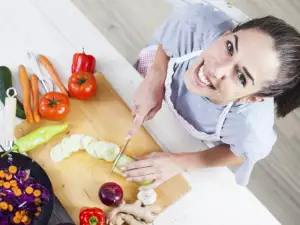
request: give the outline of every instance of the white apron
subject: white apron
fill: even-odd
[[[176,58],[170,58],[168,65],[168,69],[166,78],[165,83],[165,100],[168,105],[175,116],[178,119],[180,123],[187,131],[189,133],[193,136],[201,140],[210,148],[214,147],[220,144],[221,140],[220,136],[223,125],[227,115],[232,107],[233,103],[228,104],[219,117],[218,121],[216,126],[215,133],[211,134],[209,134],[197,130],[190,124],[180,115],[178,113],[174,107],[174,105],[172,101],[171,100],[172,88],[171,90],[172,77],[174,73],[174,65],[182,63],[198,56],[201,54],[202,50],[201,50]]]

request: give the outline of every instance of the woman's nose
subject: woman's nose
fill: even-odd
[[[234,72],[233,71],[234,66],[232,62],[223,62],[219,64],[215,70],[214,76],[215,78],[220,80],[220,79],[224,80],[227,77],[232,76],[230,75]]]

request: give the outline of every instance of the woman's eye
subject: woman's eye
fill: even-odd
[[[239,71],[238,72],[238,78],[241,84],[244,86],[246,85],[246,78],[244,74]]]
[[[233,44],[229,41],[227,41],[226,46],[227,44],[227,49],[230,55],[232,56],[233,54]]]

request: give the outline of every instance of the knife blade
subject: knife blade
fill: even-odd
[[[113,165],[110,171],[109,176],[110,176],[118,164],[119,161],[121,157],[124,153],[131,139],[136,133],[142,125],[144,121],[144,117],[143,117],[138,114],[135,117],[132,128],[129,130],[125,139],[126,140],[124,145],[122,149],[119,153],[114,161]]]
[[[46,92],[50,92],[54,90],[54,86],[51,79],[47,77],[44,75],[43,74],[36,56],[31,52],[27,52],[27,55],[30,66],[33,72],[38,78],[41,83],[42,83],[43,87],[44,88]]]

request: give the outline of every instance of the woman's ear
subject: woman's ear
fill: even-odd
[[[237,102],[242,103],[248,103],[259,102],[263,102],[264,100],[264,98],[255,96],[246,96],[248,97],[244,97],[237,100]]]

